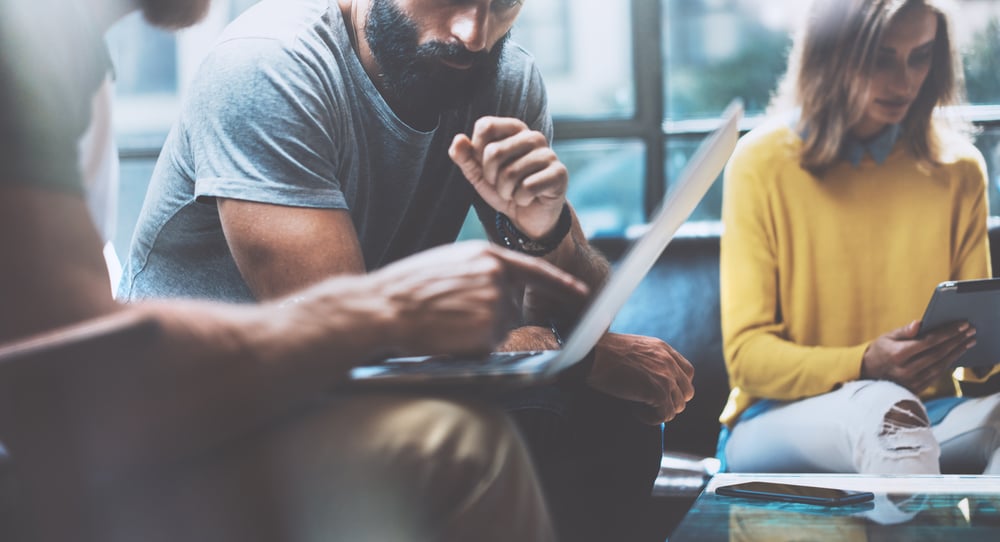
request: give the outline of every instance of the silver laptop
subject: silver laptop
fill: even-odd
[[[443,356],[424,356],[388,359],[376,364],[356,367],[349,373],[353,386],[402,387],[520,387],[548,381],[585,358],[610,326],[616,314],[624,305],[681,226],[689,217],[723,169],[738,140],[738,124],[744,114],[741,102],[735,101],[724,111],[722,123],[700,146],[642,236],[636,240],[582,316],[560,351],[502,352],[478,358]]]

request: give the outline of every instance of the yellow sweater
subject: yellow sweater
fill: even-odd
[[[859,379],[863,353],[874,338],[921,317],[934,287],[941,281],[990,277],[987,225],[986,169],[982,155],[969,142],[954,142],[945,154],[943,166],[930,168],[921,165],[898,143],[882,166],[866,157],[857,168],[844,160],[819,181],[799,166],[800,139],[791,127],[773,122],[750,132],[739,143],[726,169],[723,210],[724,232],[721,243],[721,315],[725,356],[732,392],[720,420],[731,425],[756,398],[794,400],[826,393],[842,383]],[[947,377],[921,393],[922,398],[957,394],[957,386]]]

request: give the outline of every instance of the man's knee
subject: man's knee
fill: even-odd
[[[489,469],[496,458],[505,455],[517,442],[516,432],[509,420],[499,411],[474,405],[444,400],[422,399],[400,407],[388,419],[383,419],[377,430],[383,431],[382,442],[392,442],[382,450],[423,463],[444,463],[443,467],[452,468]]]
[[[453,529],[464,524],[466,516],[488,524],[488,519],[474,515],[494,501],[508,507],[511,518],[519,500],[544,512],[532,465],[513,425],[500,411],[471,403],[404,396],[366,396],[347,398],[325,412],[311,434],[321,427],[326,436],[309,442],[323,449],[312,448],[310,457],[331,467],[338,475],[329,481],[342,493],[353,494],[349,503],[341,502],[337,520],[368,527],[383,520],[390,511],[414,532],[425,533],[431,538],[438,538],[443,529]],[[548,525],[541,519],[535,519],[538,525]],[[349,512],[357,517],[341,517]]]
[[[390,470],[409,480],[424,498],[434,498],[443,507],[459,505],[462,500],[490,485],[501,475],[525,479],[533,477],[530,461],[513,425],[502,412],[483,406],[445,400],[415,399],[392,408],[392,412],[378,417],[379,423],[369,430],[380,434],[371,437],[366,454],[373,454]]]
[[[502,412],[483,406],[449,400],[400,396],[364,395],[341,398],[312,412],[298,427],[292,439],[283,439],[283,447],[295,450],[309,450],[310,457],[331,467],[351,480],[357,478],[365,483],[383,483],[399,492],[420,495],[425,489],[450,487],[458,493],[494,475],[523,450],[515,429]]]

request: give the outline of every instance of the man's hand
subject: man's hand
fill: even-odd
[[[659,339],[642,336],[607,333],[596,346],[593,366],[587,381],[590,386],[609,395],[641,403],[636,415],[643,423],[658,424],[670,420],[685,409],[686,404],[694,395],[693,384],[694,368],[686,359],[670,346]]]
[[[976,344],[975,336],[976,330],[967,323],[954,324],[932,332],[921,338],[917,338],[921,322],[915,321],[907,325],[880,336],[870,345],[863,355],[861,377],[867,379],[882,379],[894,382],[908,389],[914,393],[918,393],[953,369],[952,365],[960,355]]]
[[[523,326],[510,330],[504,341],[496,346],[495,350],[499,352],[512,351],[528,351],[551,350],[559,350],[561,347],[551,328],[539,326],[530,325],[528,326]]]
[[[533,239],[541,239],[555,227],[566,198],[568,179],[567,169],[559,160],[542,133],[530,130],[526,124],[515,118],[483,117],[476,122],[471,139],[465,134],[456,135],[449,150],[450,156],[486,203],[508,216],[519,230]]]
[[[410,354],[467,353],[489,352],[505,336],[510,327],[520,319],[515,306],[515,293],[528,284],[560,293],[568,299],[580,299],[588,294],[586,285],[546,261],[510,251],[485,242],[474,241],[444,246],[422,252],[381,269],[371,275],[375,280],[375,294],[387,300],[390,311],[388,343]]]

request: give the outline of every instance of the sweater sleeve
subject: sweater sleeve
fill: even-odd
[[[988,178],[984,161],[981,155],[976,151],[974,160],[968,160],[964,165],[962,178],[959,185],[963,191],[960,195],[957,213],[958,228],[954,269],[955,273],[954,280],[967,280],[984,278],[992,276],[987,221],[989,213],[988,206]],[[955,377],[960,380],[972,382],[984,382],[1000,372],[1000,364],[978,376],[974,371],[962,367],[955,371]]]
[[[954,280],[983,279],[991,276],[991,267],[988,234],[988,189],[986,167],[981,155],[977,151],[974,159],[970,159],[962,164],[961,172],[962,178],[956,180],[961,191],[958,197],[956,219],[956,247],[953,266],[955,271]]]
[[[724,181],[723,218],[725,229],[721,242],[720,269],[721,315],[725,358],[731,386],[754,397],[784,400],[798,399],[828,392],[839,384],[859,378],[862,355],[869,344],[846,347],[817,347],[800,345],[788,340],[787,329],[781,318],[778,282],[780,270],[776,254],[776,217],[770,205],[773,179],[768,179],[770,163],[767,153],[747,146],[744,139],[734,154],[726,170]]]

